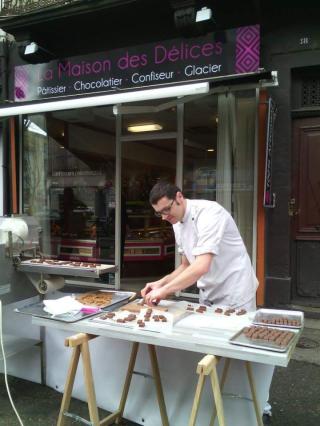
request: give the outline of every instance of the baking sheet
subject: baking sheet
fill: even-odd
[[[15,309],[15,312],[21,313],[44,318],[49,319],[65,322],[74,322],[91,317],[98,314],[97,313],[79,312],[71,312],[59,315],[53,315],[45,311],[43,302],[39,302],[32,304],[28,305]],[[133,292],[123,292],[119,291],[105,290],[114,294],[112,298],[112,302],[107,306],[101,309],[101,311],[105,311],[112,310],[126,302],[136,294]],[[80,295],[84,293],[80,293]],[[77,296],[77,294],[74,295]]]
[[[39,273],[67,276],[74,276],[92,278],[96,278],[102,275],[110,272],[114,272],[116,269],[115,265],[100,264],[96,266],[73,266],[65,264],[67,261],[59,261],[60,263],[51,264],[41,263],[33,263],[32,260],[27,260],[20,263],[17,268],[22,272]],[[87,264],[90,262],[83,262]]]
[[[295,329],[302,329],[304,322],[304,316],[303,312],[299,311],[282,310],[276,309],[259,309],[256,313],[253,319],[253,324],[257,325],[277,327]],[[299,321],[299,325],[277,324],[269,324],[261,321],[264,320],[281,319],[286,319]]]
[[[243,346],[272,351],[281,352],[286,352],[291,345],[293,345],[296,340],[300,330],[292,329],[288,330],[287,328],[271,327],[268,326],[267,328],[271,330],[277,330],[277,331],[281,330],[287,332],[289,331],[295,334],[286,346],[281,346],[276,344],[272,342],[267,342],[269,341],[251,339],[245,336],[243,332],[245,327],[243,328],[230,338],[229,341],[232,344]]]

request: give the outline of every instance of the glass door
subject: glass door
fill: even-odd
[[[173,231],[170,224],[156,217],[149,202],[149,192],[158,179],[176,182],[177,151],[177,109],[174,101],[167,104],[162,100],[157,104],[140,103],[124,107],[121,116],[121,134],[120,138],[121,148],[121,227],[120,250],[121,288],[127,288],[139,290],[148,282],[156,280],[175,269],[175,244]]]

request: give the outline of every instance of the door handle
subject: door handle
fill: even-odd
[[[296,206],[296,200],[295,198],[291,198],[288,203],[288,215],[292,217],[298,215],[300,213],[300,209],[297,209]]]

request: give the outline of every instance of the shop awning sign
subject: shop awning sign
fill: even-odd
[[[229,75],[258,72],[260,64],[260,25],[255,25],[209,34],[203,37],[170,40],[86,55],[57,60],[41,64],[16,66],[14,74],[14,93],[12,99],[17,102],[31,101],[62,96],[92,94],[99,92],[118,91],[137,88],[167,85],[199,80],[209,80]]]

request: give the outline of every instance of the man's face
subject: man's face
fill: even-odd
[[[185,212],[184,202],[182,194],[178,192],[174,199],[170,199],[166,196],[161,198],[156,204],[152,205],[155,211],[156,216],[160,217],[164,220],[168,221],[169,223],[174,224],[182,220]]]

